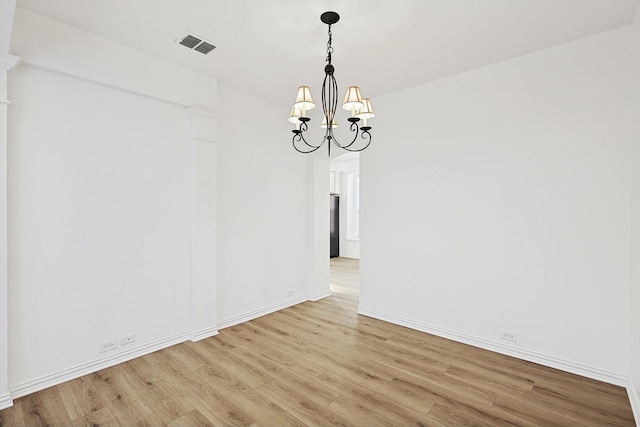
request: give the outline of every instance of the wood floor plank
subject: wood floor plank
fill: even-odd
[[[486,371],[474,366],[467,369],[453,366],[446,370],[445,375],[458,380],[466,382],[472,382],[480,385],[482,389],[498,393],[510,394],[525,391],[533,391],[533,381],[517,378],[519,377],[511,377],[507,375],[500,375],[490,371]]]
[[[450,367],[450,365],[434,358],[424,356],[416,352],[408,352],[393,346],[389,346],[384,344],[373,345],[362,340],[354,346],[354,350],[368,354],[369,357],[374,358],[382,364],[390,366],[399,371],[405,372],[409,374],[425,374],[429,373],[438,374],[444,374]]]
[[[374,411],[355,400],[347,399],[340,399],[331,403],[327,408],[327,410],[354,426],[385,426],[412,425],[407,422],[406,417],[400,417],[400,420],[394,418],[393,413],[386,413],[383,415]]]
[[[608,422],[617,425],[623,425],[632,420],[618,415],[609,409],[609,407],[605,408],[592,407],[586,402],[580,400],[576,400],[576,396],[568,396],[539,386],[535,386],[531,394],[531,400],[542,402],[548,407],[554,407],[560,409],[565,416],[570,419],[585,425],[601,425]]]
[[[255,426],[410,426],[494,425],[545,426],[634,426],[633,414],[624,388],[495,353],[357,314],[358,304],[358,261],[334,257],[332,264],[332,296],[313,302],[306,302],[220,331],[219,335],[196,342],[188,341],[15,400],[13,407],[0,411],[0,427],[47,426]]]
[[[208,386],[215,390],[246,413],[248,418],[258,420],[260,425],[279,426],[297,426],[304,425],[300,420],[279,406],[274,402],[266,398],[250,386],[243,384],[228,371],[224,371],[224,366],[218,366],[211,364],[205,368],[202,368],[197,371],[200,380],[206,382]]]
[[[242,358],[238,357],[230,351],[225,351],[221,354],[217,354],[210,364],[202,368],[195,372],[202,373],[210,370],[214,376],[220,375],[222,377],[225,375],[237,379],[240,383],[245,384],[249,387],[254,389],[272,380],[272,377],[268,373]],[[237,347],[232,351],[236,352],[242,350],[244,347]]]
[[[98,427],[103,426],[107,427],[119,425],[108,407],[104,407],[90,413],[77,418],[72,421],[70,425],[73,427]]]
[[[190,400],[185,398],[183,394],[178,392],[175,387],[170,384],[171,379],[150,379],[145,372],[138,369],[137,365],[124,363],[121,366],[125,372],[123,375],[128,377],[133,383],[133,387],[137,390],[143,400],[148,406],[152,408],[155,415],[166,424],[196,409]]]
[[[212,386],[211,382],[204,376],[197,372],[189,372],[178,369],[172,372],[171,376],[175,388],[180,393],[204,416],[216,426],[241,425],[250,425],[256,421],[245,409],[233,402],[228,397],[228,390],[225,389],[221,391],[219,387]]]
[[[64,403],[58,391],[57,387],[52,387],[25,397],[21,403],[25,426],[52,426],[57,425],[62,426],[69,425],[71,421],[66,410]]]
[[[454,401],[449,401],[446,403],[437,403],[430,412],[429,417],[445,425],[452,426],[464,425],[479,426],[518,426],[522,424],[518,423],[514,423],[486,412],[487,408],[483,410],[473,406],[466,405],[462,403]]]
[[[19,426],[26,426],[25,420],[26,418],[23,409],[25,398],[14,400],[13,406],[9,408],[4,410],[0,410],[0,427]]]
[[[255,390],[269,400],[284,408],[295,417],[307,425],[317,425],[348,426],[353,425],[330,411],[326,409],[326,405],[316,402],[312,396],[302,394],[274,380]]]
[[[162,423],[153,411],[137,392],[136,392],[122,394],[121,397],[110,402],[107,406],[119,425],[124,426],[140,424],[145,421],[156,422],[161,425]]]
[[[103,401],[108,402],[116,400],[122,400],[124,396],[132,396],[135,392],[134,386],[128,378],[123,375],[123,369],[122,365],[117,365],[97,372],[84,377],[90,381],[96,393],[97,397]]]
[[[341,398],[361,407],[366,407],[368,410],[376,413],[384,419],[391,422],[396,425],[420,425],[429,416],[427,415],[435,403],[435,399],[428,403],[425,399],[421,399],[417,410],[411,407],[411,403],[404,401],[400,395],[389,386],[382,388],[372,387],[378,389],[376,392],[369,388],[364,387],[355,382],[350,381],[342,376],[331,373],[324,373],[315,380],[328,386],[341,390]]]
[[[57,387],[69,416],[72,420],[89,415],[105,407],[106,402],[99,398],[91,382],[86,378],[80,378],[57,385]]]
[[[197,410],[195,410],[173,421],[166,426],[170,427],[214,427],[214,424]]]

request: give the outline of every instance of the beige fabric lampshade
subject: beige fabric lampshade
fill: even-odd
[[[371,102],[369,98],[362,98],[363,106],[360,110],[356,115],[356,117],[363,119],[370,119],[375,117],[375,114],[372,107]]]
[[[345,110],[350,111],[354,111],[359,110],[363,107],[362,96],[361,98],[359,87],[355,86],[352,86],[347,89],[342,107]]]
[[[323,122],[322,120],[321,128],[326,129],[327,127],[327,121],[326,117],[323,117]],[[334,117],[332,121],[332,129],[338,128],[338,125],[336,120],[335,117]]]
[[[301,111],[302,112],[310,110],[316,107],[311,96],[310,88],[307,86],[300,86],[298,89],[296,100],[293,107]]]
[[[298,109],[294,107],[292,109],[289,117],[288,120],[290,123],[295,124],[299,122],[299,118],[301,117],[301,111]]]

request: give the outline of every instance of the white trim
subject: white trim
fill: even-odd
[[[26,66],[37,70],[57,75],[78,81],[113,90],[141,97],[176,106],[182,107],[186,109],[189,105],[172,100],[151,95],[138,91],[129,89],[119,86],[88,78],[47,67],[39,65],[23,60],[21,63]]]
[[[637,427],[640,427],[640,396],[637,389],[636,389],[632,379],[629,377],[627,384],[627,392]]]
[[[189,333],[186,332],[158,340],[133,348],[106,356],[90,362],[86,363],[29,381],[23,383],[11,388],[10,393],[14,399],[81,377],[110,367],[148,354],[171,346],[186,341],[189,337]]]
[[[626,376],[551,356],[519,348],[513,347],[486,339],[464,334],[427,324],[422,323],[360,306],[358,312],[360,314],[438,336],[484,349],[536,363],[561,370],[623,387],[627,386],[628,380]]]
[[[0,410],[13,406],[13,401],[10,394],[8,392],[7,394],[1,395],[0,396]]]
[[[206,107],[195,105],[191,105],[186,108],[191,115],[195,117],[202,117],[214,121],[220,120],[224,116],[219,111]]]
[[[211,328],[207,328],[193,332],[191,334],[190,339],[192,342],[196,342],[213,336],[218,335],[219,332],[217,327],[209,327]]]
[[[217,143],[217,121],[223,116],[217,111],[209,108],[193,105],[186,108],[189,118],[189,123],[188,136],[191,141],[195,141],[213,143]]]
[[[197,269],[197,263],[196,259],[197,251],[196,245],[197,227],[196,215],[197,209],[197,194],[196,155],[196,144],[190,143],[189,148],[188,181],[189,185],[188,192],[188,208],[189,216],[188,220],[189,230],[189,244],[188,248],[189,260],[189,270],[188,274],[189,290],[189,308],[188,312],[189,318],[189,328],[191,332],[192,340],[195,335],[194,328],[195,330],[194,308],[196,304],[194,291],[197,279],[196,275]],[[187,121],[190,122],[190,117]]]
[[[3,52],[0,55],[0,397],[0,409],[5,405],[11,405],[11,399],[8,381],[8,299],[8,276],[7,223],[7,158],[8,122],[7,117],[9,101],[7,95],[8,80],[9,70],[19,63],[22,58]]]
[[[307,295],[302,295],[297,297],[291,298],[281,302],[256,310],[240,315],[229,318],[218,322],[218,329],[223,329],[229,327],[255,319],[289,307],[304,302],[308,300]]]
[[[7,53],[1,52],[0,53],[0,69],[8,71],[10,70],[16,65],[21,62],[22,57],[15,56]]]
[[[317,292],[316,293],[309,296],[308,300],[310,301],[314,301],[314,302],[327,297],[330,297],[332,294],[330,290],[325,291]]]

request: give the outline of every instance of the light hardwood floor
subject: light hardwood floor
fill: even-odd
[[[404,426],[503,425],[574,426],[635,425],[625,389],[621,388],[357,315],[358,261],[338,258],[332,260],[332,296],[317,302],[307,302],[243,324],[221,330],[218,336],[194,343],[186,342],[16,400],[13,407],[0,412],[0,426],[207,426],[273,426],[306,425]]]

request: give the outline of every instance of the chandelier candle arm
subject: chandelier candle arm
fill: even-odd
[[[331,143],[342,149],[355,152],[364,150],[371,144],[370,126],[368,126],[368,120],[375,117],[370,100],[362,97],[358,86],[351,86],[347,89],[342,106],[343,109],[351,112],[349,131],[354,133],[353,140],[346,145],[340,144],[332,131],[338,127],[335,115],[337,110],[338,98],[338,86],[334,75],[335,69],[332,63],[332,54],[334,50],[332,46],[332,25],[338,22],[341,17],[335,12],[329,11],[321,14],[321,21],[328,25],[328,38],[326,54],[325,76],[322,87],[322,97],[323,118],[321,126],[325,132],[323,139],[319,145],[309,144],[304,137],[304,132],[308,131],[308,123],[311,119],[307,115],[307,111],[312,110],[316,105],[312,98],[310,88],[306,86],[299,86],[297,93],[296,100],[292,108],[288,121],[295,125],[292,141],[294,148],[300,153],[310,153],[316,151],[326,143],[330,154]],[[365,140],[366,144],[360,148],[351,148],[358,140],[358,136]],[[362,118],[364,126],[359,127],[358,123]]]

